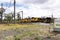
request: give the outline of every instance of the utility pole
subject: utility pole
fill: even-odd
[[[16,1],[14,0],[14,25],[16,23],[15,14],[16,10],[15,9]]]

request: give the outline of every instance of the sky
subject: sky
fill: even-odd
[[[24,16],[23,14],[24,18],[25,18],[29,16],[30,17],[51,17],[52,13],[54,17],[60,17],[60,0],[16,0],[16,13],[20,12],[19,11],[23,11]],[[9,13],[14,11],[13,8],[13,4],[14,0],[0,0],[0,5],[2,2],[4,6],[3,7],[7,10],[3,13]],[[1,4],[0,6],[1,8]],[[21,14],[22,13],[20,13],[20,14]]]

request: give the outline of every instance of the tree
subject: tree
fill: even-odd
[[[5,16],[5,17],[8,23],[11,23],[13,19],[12,13],[10,13]]]

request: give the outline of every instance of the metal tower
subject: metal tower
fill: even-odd
[[[3,16],[3,12],[6,10],[3,8],[3,3],[1,3],[0,14],[0,22],[2,23]]]

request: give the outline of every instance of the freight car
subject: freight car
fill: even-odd
[[[28,18],[22,19],[19,21],[25,23],[37,22],[47,23],[51,23],[52,19],[49,17],[45,18],[41,18],[33,17],[32,18]]]

